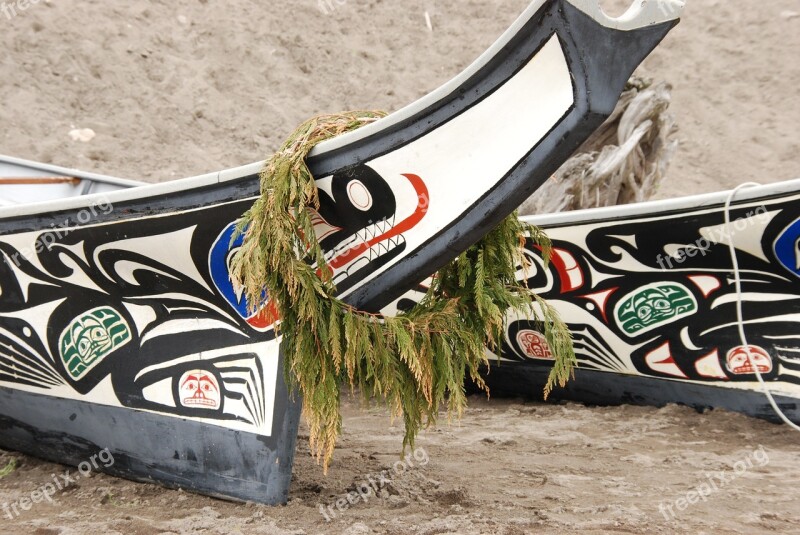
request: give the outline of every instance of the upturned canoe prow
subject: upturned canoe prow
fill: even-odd
[[[4,168],[0,160],[0,176],[75,176],[81,183],[0,186],[8,205],[0,207],[0,374],[0,446],[75,466],[106,448],[116,461],[100,469],[112,474],[231,499],[276,504],[287,500],[300,407],[285,385],[280,342],[266,313],[253,312],[230,282],[229,259],[242,242],[231,240],[237,221],[260,193],[258,173],[262,163],[166,183],[146,185],[18,161]],[[619,19],[609,19],[585,0],[536,0],[500,39],[462,74],[421,100],[362,129],[319,145],[306,160],[317,181],[321,204],[316,231],[325,251],[358,250],[336,264],[334,279],[342,299],[363,310],[379,311],[478,240],[548,178],[611,112],[630,73],[679,20],[673,0],[649,1]],[[8,188],[29,188],[34,199],[15,198]],[[365,234],[371,237],[368,247],[352,247]]]

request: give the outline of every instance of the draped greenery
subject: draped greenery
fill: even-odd
[[[546,262],[550,258],[550,242],[543,232],[511,215],[478,242],[438,272],[423,299],[410,310],[391,318],[359,311],[336,297],[337,291],[314,232],[310,208],[319,209],[318,188],[304,160],[315,144],[353,130],[384,116],[376,112],[352,112],[313,118],[300,126],[261,171],[261,196],[240,220],[237,236],[243,234],[243,244],[232,260],[231,274],[255,311],[268,304],[278,313],[288,384],[302,394],[303,412],[309,426],[311,451],[327,470],[341,427],[340,397],[343,389],[357,390],[366,400],[381,399],[405,424],[404,446],[412,445],[420,429],[436,422],[440,406],[447,404],[448,415],[459,416],[466,405],[465,381],[467,377],[486,390],[478,369],[487,364],[486,348],[497,351],[502,342],[507,311],[512,310],[541,321],[546,339],[556,359],[545,390],[545,396],[556,384],[563,385],[569,378],[575,362],[570,333],[556,311],[517,280],[518,269],[530,266],[523,248],[527,235],[541,248]]]

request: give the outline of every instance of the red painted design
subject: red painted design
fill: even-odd
[[[561,280],[561,293],[572,291],[580,287],[584,284],[584,276],[582,271],[574,256],[569,251],[559,248],[553,248],[552,252],[551,261],[558,272]]]
[[[737,375],[750,374],[755,374],[754,367],[755,365],[760,373],[767,373],[771,372],[773,368],[772,359],[766,350],[761,347],[753,345],[747,346],[737,346],[729,351],[726,358],[727,367],[730,372]]]
[[[549,360],[554,360],[554,357],[545,337],[540,333],[536,331],[528,329],[522,329],[517,334],[516,338],[523,352],[527,357],[531,358]]]
[[[181,379],[180,388],[181,404],[186,407],[195,408],[201,408],[216,409],[220,406],[221,394],[217,380],[214,375],[203,370],[193,370],[183,374]]]
[[[589,300],[595,303],[598,307],[601,313],[604,322],[608,324],[606,309],[606,307],[608,300],[613,293],[619,289],[619,287],[615,287],[610,289],[582,296],[581,297]]]
[[[645,361],[650,368],[657,372],[683,378],[688,378],[677,365],[672,355],[669,342],[665,342],[645,355]]]
[[[274,302],[269,301],[261,308],[257,314],[247,319],[246,318],[247,323],[254,327],[254,328],[263,330],[272,325],[281,318],[278,310],[274,303]]]

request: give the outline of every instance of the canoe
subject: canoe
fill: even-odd
[[[530,241],[525,247],[532,265],[528,273],[519,272],[520,280],[555,307],[572,332],[578,364],[574,379],[553,391],[549,398],[598,405],[630,404],[656,406],[676,403],[698,409],[721,408],[772,421],[800,423],[800,206],[800,178],[775,184],[658,201],[521,218],[544,229],[555,245],[551,262],[546,267],[540,250]],[[516,396],[540,400],[554,360],[539,321],[517,314],[509,315],[503,345],[483,374],[493,397]],[[387,315],[409,308],[425,294],[425,282],[383,310]],[[742,315],[740,323],[736,306],[741,303]],[[761,372],[763,387],[755,371]]]
[[[268,306],[253,314],[229,279],[229,261],[240,242],[230,240],[237,220],[259,194],[258,172],[263,162],[168,183],[148,185],[6,158],[0,166],[3,178],[0,213],[0,412],[0,446],[76,466],[107,449],[114,461],[100,468],[112,474],[231,499],[277,504],[287,500],[299,415],[299,401],[289,393],[282,371],[283,359]],[[419,283],[419,273],[433,273],[487,232],[551,175],[610,113],[630,73],[677,22],[681,3],[670,0],[640,2],[618,20],[606,17],[592,0],[536,0],[498,41],[461,75],[412,105],[362,129],[319,145],[307,159],[322,198],[315,228],[333,271],[340,297],[367,312],[379,310]]]
[[[800,179],[775,184],[661,201],[524,218],[544,228],[556,246],[552,263],[545,269],[540,252],[528,244],[534,269],[528,274],[528,286],[555,306],[572,331],[579,364],[575,379],[551,394],[556,398],[603,405],[627,403],[659,406],[673,402],[699,409],[722,408],[777,422],[783,420],[770,402],[755,374],[759,371],[778,408],[791,422],[800,423],[800,222]],[[518,316],[510,317],[500,363],[486,376],[494,395],[540,396],[553,358],[536,322]],[[741,323],[736,311],[741,303]]]
[[[554,305],[571,328],[579,361],[575,379],[551,394],[552,398],[601,405],[631,404],[659,406],[673,402],[698,409],[721,408],[776,422],[780,420],[756,378],[737,329],[735,304],[738,300],[728,244],[735,246],[741,276],[746,275],[742,296],[746,336],[754,364],[761,373],[780,410],[794,423],[800,423],[800,333],[800,294],[796,289],[800,268],[800,179],[745,190],[737,194],[729,212],[730,226],[725,225],[725,204],[732,192],[722,192],[620,207],[584,210],[522,219],[545,229],[556,247],[552,263],[545,269],[540,252],[529,242],[527,249],[533,264],[528,276],[529,287]],[[526,318],[511,317],[501,353],[491,357],[500,363],[484,375],[494,396],[540,397],[553,357],[537,323]],[[410,306],[422,296],[423,285],[383,309],[388,315]],[[44,174],[57,175],[49,165],[27,163]],[[129,184],[133,182],[113,178],[108,183]],[[9,176],[3,165],[0,160],[0,176]]]

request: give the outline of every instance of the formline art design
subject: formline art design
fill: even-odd
[[[176,181],[151,185],[0,157],[0,177],[28,177],[0,190],[0,345],[0,446],[75,465],[92,452],[108,448],[116,460],[109,473],[231,499],[277,504],[287,500],[299,416],[299,400],[287,390],[280,341],[273,326],[278,319],[267,295],[254,314],[230,280],[229,265],[240,243],[232,238],[236,223],[260,193],[259,173],[263,162]],[[680,1],[664,0],[639,1],[622,18],[608,18],[590,0],[535,0],[497,43],[457,77],[418,102],[358,130],[318,145],[306,159],[321,196],[315,227],[342,300],[370,313],[380,311],[486,234],[547,179],[611,113],[632,71],[677,23]],[[661,311],[640,321],[643,330],[667,320],[679,321],[688,311],[668,315]],[[533,334],[525,338],[530,353],[547,351]],[[666,301],[685,307],[681,297],[669,294]],[[110,210],[89,210],[101,200]]]
[[[795,270],[800,231],[796,221],[800,200],[800,180],[746,190],[748,198],[732,204],[730,229],[724,226],[726,192],[636,205],[527,218],[532,223],[540,224],[554,241],[555,257],[546,270],[540,251],[530,244],[528,253],[534,264],[526,284],[556,307],[572,331],[579,363],[576,380],[552,394],[559,398],[606,404],[632,403],[649,404],[681,403],[699,408],[718,407],[779,421],[755,377],[756,366],[791,421],[799,422],[800,374],[800,294]],[[512,316],[500,362],[487,377],[494,394],[538,395],[550,365],[531,349],[529,333],[542,330],[536,321]],[[741,298],[736,292],[729,242],[736,248],[742,281]],[[741,299],[749,350],[743,346],[738,331],[736,304]],[[671,269],[659,260],[666,256],[673,260]],[[697,242],[704,241],[701,255]]]

